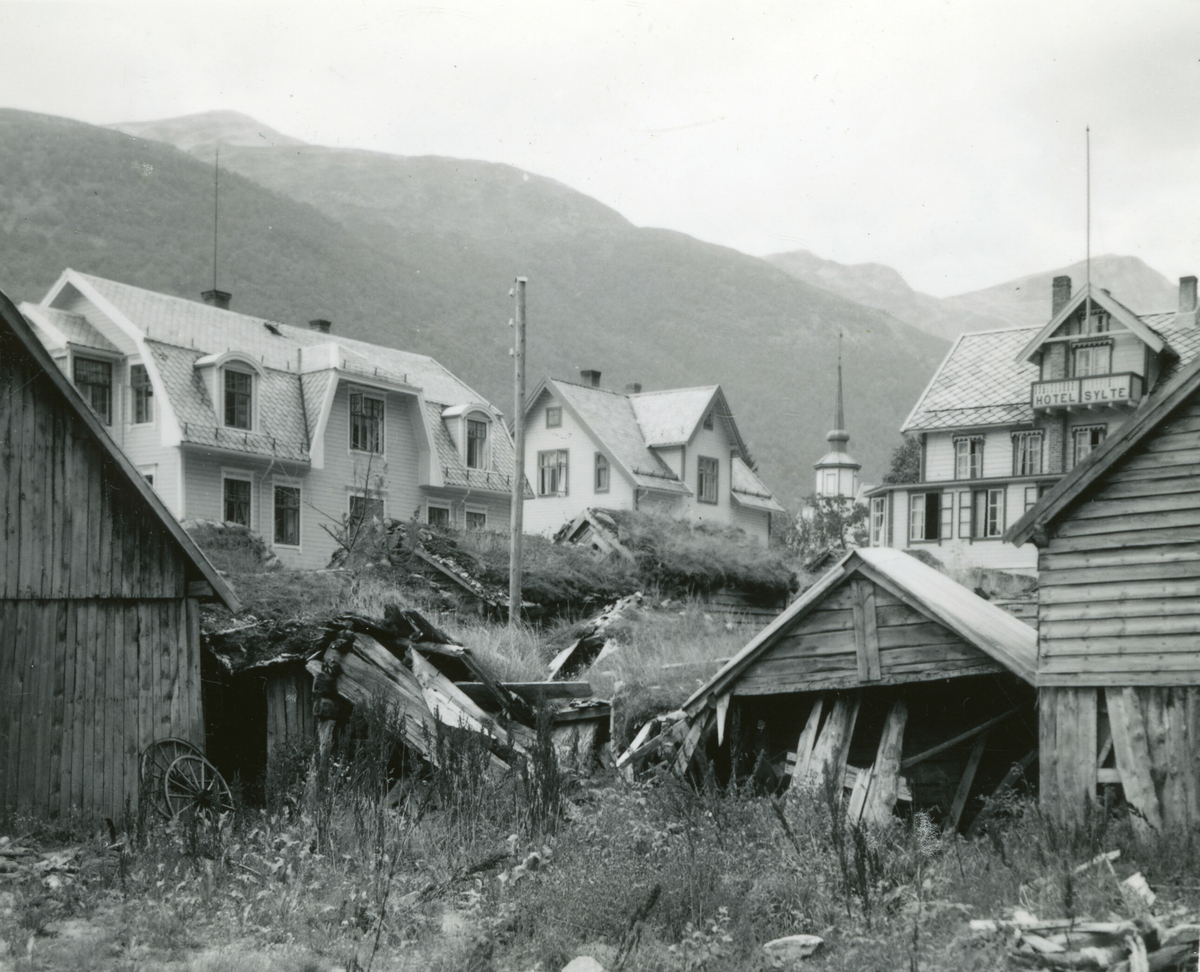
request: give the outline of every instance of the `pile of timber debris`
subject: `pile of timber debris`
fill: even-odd
[[[1120,851],[1111,851],[1073,869],[1076,875],[1096,866],[1107,867],[1133,917],[1127,920],[1097,921],[1074,919],[1041,920],[1022,909],[1016,909],[1011,920],[971,920],[970,931],[977,936],[1005,935],[1011,938],[1009,961],[1015,967],[1039,970],[1112,970],[1118,972],[1173,972],[1196,968],[1200,957],[1200,915],[1189,914],[1186,909],[1178,909],[1168,916],[1157,917],[1153,912],[1157,897],[1140,872],[1119,881],[1111,863],[1120,856]]]
[[[555,680],[566,679],[577,675],[617,650],[620,643],[613,636],[618,625],[628,619],[631,612],[643,603],[642,592],[635,593],[620,599],[580,626],[577,636],[569,646],[559,653],[549,664],[550,678]]]
[[[608,734],[610,705],[592,698],[587,682],[497,682],[467,647],[457,644],[418,613],[389,605],[383,620],[345,614],[330,624],[324,644],[306,660],[306,668],[314,677],[314,713],[322,746],[328,748],[340,712],[339,699],[354,705],[375,701],[385,704],[398,717],[406,745],[427,762],[438,764],[435,741],[439,733],[465,731],[483,738],[491,751],[493,770],[507,772],[515,758],[525,758],[534,746],[538,707],[548,707],[554,744],[565,766],[580,772],[590,771]]]

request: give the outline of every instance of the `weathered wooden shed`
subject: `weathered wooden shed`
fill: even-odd
[[[1033,629],[930,567],[890,547],[853,550],[761,632],[684,704],[689,727],[675,764],[682,769],[698,750],[725,774],[751,774],[773,786],[782,778],[821,780],[827,770],[846,781],[852,818],[884,819],[899,796],[942,810],[948,826],[957,826],[971,797],[991,790],[1018,760],[1028,765],[1036,739],[1032,712],[1036,635]]]
[[[1041,740],[1040,789],[1042,802],[1068,821],[1080,821],[1101,787],[1120,784],[1138,828],[1200,824],[1200,362],[1195,362],[1160,387],[1118,431],[1050,491],[1004,537],[1011,543],[1033,542],[1039,549],[1038,638],[1037,676]]]
[[[236,611],[236,599],[194,543],[115,444],[102,423],[63,374],[10,301],[0,297],[0,558],[0,810],[61,820],[72,814],[118,819],[137,807],[139,754],[153,741],[178,736],[203,750],[204,724],[200,691],[199,599],[215,597]]]

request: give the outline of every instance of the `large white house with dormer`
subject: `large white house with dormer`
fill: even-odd
[[[166,295],[67,269],[40,303],[20,307],[37,335],[142,474],[177,518],[237,522],[259,533],[287,567],[323,568],[339,545],[328,531],[359,517],[389,517],[464,528],[508,530],[513,468],[513,444],[499,411],[432,358],[331,334],[327,320],[299,328],[230,311],[228,293],[207,291],[203,303]]]
[[[870,545],[927,551],[952,569],[991,568],[1029,574],[1037,573],[1037,550],[1031,543],[1018,548],[1001,540],[1006,529],[1036,504],[1038,498],[1134,414],[1145,397],[1200,353],[1196,277],[1181,278],[1177,310],[1137,315],[1105,290],[1086,287],[1072,295],[1070,277],[1054,279],[1050,316],[1045,326],[965,333],[959,337],[902,426],[900,432],[920,438],[921,458],[919,482],[880,486],[870,490]]]

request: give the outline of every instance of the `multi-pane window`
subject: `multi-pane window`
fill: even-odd
[[[450,528],[451,524],[450,508],[446,507],[434,506],[431,505],[427,507],[427,521],[429,525],[445,529]]]
[[[978,478],[983,475],[983,453],[984,441],[983,436],[964,436],[953,439],[955,458],[955,479],[967,479]]]
[[[224,373],[224,422],[227,427],[250,430],[252,422],[252,398],[253,376],[247,373],[226,369]]]
[[[248,527],[251,525],[251,482],[245,479],[225,478],[223,488],[224,521]]]
[[[1090,426],[1077,427],[1072,430],[1073,440],[1073,464],[1078,464],[1095,450],[1104,440],[1107,426],[1101,425]]]
[[[871,499],[870,540],[870,546],[881,547],[887,545],[887,496],[878,496]]]
[[[1109,374],[1111,370],[1111,359],[1112,345],[1108,342],[1075,345],[1072,349],[1072,358],[1073,376],[1080,377]]]
[[[568,487],[568,450],[551,450],[538,452],[538,495],[543,496],[566,495]]]
[[[607,457],[600,453],[595,453],[595,462],[594,493],[608,493],[610,486],[610,465]]]
[[[374,453],[382,453],[384,449],[384,401],[361,393],[351,393],[349,397],[350,401],[350,449],[356,451]]]
[[[112,363],[107,361],[80,357],[75,357],[74,362],[74,383],[79,392],[106,425],[112,425]]]
[[[487,467],[487,435],[488,427],[486,422],[474,420],[467,420],[467,439],[466,462],[467,467],[473,469],[482,469]]]
[[[714,504],[718,503],[718,489],[719,463],[717,459],[708,457],[700,456],[698,460],[697,489],[697,498],[699,502]]]
[[[1026,487],[1024,491],[1024,512],[1028,512],[1037,502],[1047,489],[1047,485],[1043,484],[1042,485]]]
[[[1005,509],[1005,490],[1000,488],[973,491],[972,497],[972,525],[971,536],[977,539],[1001,537],[1004,531]]]
[[[276,485],[274,489],[274,543],[281,545],[298,546],[300,542],[300,487]]]
[[[467,510],[465,516],[465,525],[468,530],[485,530],[487,526],[487,512]]]
[[[146,367],[140,364],[133,364],[130,368],[130,383],[132,399],[133,413],[132,420],[134,424],[146,424],[154,421],[153,400],[153,390]]]
[[[1017,476],[1041,475],[1042,471],[1043,433],[1039,431],[1026,431],[1013,434],[1014,456],[1014,464],[1013,473]]]
[[[546,428],[553,428],[561,427],[562,423],[562,410],[561,406],[551,406],[546,408]]]
[[[938,540],[943,534],[943,514],[950,515],[950,505],[943,502],[942,493],[931,492],[910,494],[910,540],[921,541]]]
[[[359,494],[352,494],[349,498],[349,518],[352,526],[377,520],[382,521],[384,517],[384,502],[382,498],[366,496]]]

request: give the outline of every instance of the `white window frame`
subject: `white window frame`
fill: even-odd
[[[1071,427],[1071,444],[1072,468],[1101,446],[1107,437],[1107,424],[1090,424]],[[1080,456],[1079,449],[1080,438],[1083,433],[1087,433],[1089,440],[1087,451]],[[1091,444],[1090,440],[1095,432],[1100,432],[1098,440]]]
[[[946,495],[950,495],[952,505],[952,494],[946,494],[939,490],[926,490],[909,494],[909,523],[908,538],[910,543],[939,543],[948,527]],[[930,495],[938,497],[939,509],[937,535],[932,537],[925,536],[927,523],[927,499]],[[917,523],[918,515],[921,523],[920,536],[916,535],[914,528]]]
[[[347,402],[347,451],[349,455],[386,457],[387,401],[384,393],[376,390],[359,387],[352,387],[348,389]],[[378,438],[380,446],[379,450],[362,449],[354,447],[354,423],[353,400],[356,395],[365,400],[370,400],[381,405],[379,420]]]
[[[115,428],[122,418],[118,413],[120,398],[118,377],[120,360],[104,354],[71,352],[70,361],[70,380],[84,400],[103,424],[109,428]],[[107,421],[92,405],[90,396],[84,394],[76,379],[76,366],[79,361],[108,364],[109,370],[109,399],[108,406],[109,414]]]
[[[477,529],[484,531],[488,529],[488,511],[487,507],[473,505],[467,504],[464,509],[464,529]],[[471,527],[469,521],[470,516],[481,516],[485,519],[483,525],[479,527]]]
[[[970,540],[972,536],[973,513],[972,498],[972,490],[962,490],[957,492],[958,516],[958,539]]]
[[[469,414],[464,417],[463,430],[463,461],[468,469],[484,471],[490,469],[490,457],[492,433],[490,421],[482,418],[475,418]],[[472,466],[471,459],[471,427],[475,424],[482,426],[484,431],[478,464]],[[481,413],[476,412],[471,414],[478,415]]]
[[[1012,433],[1013,445],[1013,476],[1035,476],[1043,474],[1044,466],[1044,458],[1045,438],[1043,430],[1026,430]],[[1022,469],[1022,458],[1026,459],[1027,466],[1031,450],[1028,444],[1036,440],[1035,469]]]
[[[137,466],[137,471],[148,483],[152,488],[156,488],[157,472],[158,464],[149,464]]]
[[[383,492],[374,490],[353,489],[348,492],[346,514],[348,523],[353,522],[353,516],[352,507],[354,499],[360,499],[368,501],[378,501],[381,505],[380,521],[387,520],[387,497]]]
[[[139,360],[130,362],[128,368],[129,408],[129,423],[131,427],[154,427],[157,416],[156,398],[152,381],[147,367],[144,362]],[[141,422],[137,421],[137,388],[133,382],[134,368],[141,368],[146,377],[146,387],[149,393],[147,397],[150,418]]]
[[[562,428],[562,414],[563,410],[561,405],[547,406],[545,413],[545,428]]]
[[[877,496],[871,498],[870,519],[870,545],[874,547],[886,547],[887,531],[887,496]]]
[[[983,477],[985,437],[981,434],[953,436],[952,440],[954,452],[954,480],[969,480]]]
[[[290,550],[300,550],[302,546],[303,528],[303,489],[299,484],[289,481],[276,479],[271,481],[272,535],[272,546],[283,547]],[[297,540],[295,544],[290,544],[277,539],[277,517],[278,513],[277,498],[277,489],[295,489],[297,497],[297,515],[296,532]]]
[[[569,449],[552,449],[550,450],[538,450],[537,455],[537,496],[542,497],[569,496]],[[556,489],[552,491],[544,488],[546,484],[543,472],[550,469],[554,469],[555,484]],[[553,456],[557,459],[553,465],[543,462],[543,458]],[[561,482],[557,481],[561,475]]]
[[[433,510],[445,511],[447,518],[447,522],[446,526],[452,530],[455,526],[455,522],[452,507],[450,503],[432,502],[427,501],[425,513],[425,525],[434,525],[431,519],[431,514]]]
[[[1109,340],[1079,342],[1071,345],[1070,354],[1070,363],[1071,377],[1078,378],[1112,374],[1112,360],[1113,342]],[[1106,360],[1099,363],[1105,365],[1104,370],[1098,370],[1096,359],[1102,350]],[[1088,362],[1084,370],[1078,370],[1081,359]]]
[[[250,365],[237,366],[238,362],[234,364],[227,363],[219,368],[217,388],[220,397],[219,418],[222,427],[237,431],[252,432],[257,430],[259,425],[257,412],[259,393],[257,372]],[[250,379],[249,427],[230,425],[227,420],[228,417],[226,379],[228,373],[243,375]]]
[[[991,487],[974,490],[971,494],[971,540],[989,540],[1002,538],[1006,521],[1007,491],[1006,487]]]
[[[221,522],[235,522],[226,519],[226,490],[225,483],[229,480],[249,483],[249,509],[248,522],[245,527],[253,531],[255,522],[254,481],[253,473],[247,470],[221,468],[221,487],[220,506]]]

